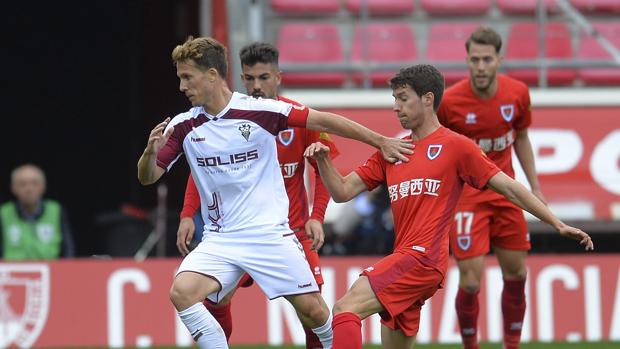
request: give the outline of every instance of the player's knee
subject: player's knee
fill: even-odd
[[[504,271],[504,276],[503,274],[504,279],[511,280],[525,280],[527,276],[527,268],[523,267],[517,267],[515,268],[506,268],[508,269]]]
[[[351,311],[351,307],[349,307],[346,301],[342,299],[340,299],[334,304],[332,312],[334,316],[335,315],[345,312],[349,312]]]
[[[182,284],[175,282],[172,286],[170,290],[169,295],[171,301],[178,310],[182,310],[196,303],[197,302],[192,299],[190,290],[185,289]]]
[[[470,293],[475,293],[479,291],[480,287],[480,280],[474,277],[462,277],[460,281],[460,288],[464,290],[465,292]]]

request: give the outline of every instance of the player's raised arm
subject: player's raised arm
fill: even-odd
[[[399,160],[407,162],[408,158],[403,154],[412,154],[412,145],[410,140],[406,140],[386,137],[373,131],[358,123],[337,114],[319,111],[310,109],[307,120],[306,128],[326,132],[353,139],[366,143],[380,150],[385,160],[392,163]]]
[[[164,121],[157,125],[155,127],[150,133],[146,148],[145,149],[137,164],[138,168],[138,178],[141,184],[146,185],[155,183],[163,174],[166,171],[156,164],[157,155],[158,153],[166,143],[172,134],[174,127],[169,128],[164,134],[164,130],[171,119],[167,117]]]
[[[544,222],[552,226],[562,235],[576,240],[588,250],[594,250],[592,239],[588,234],[577,228],[566,225],[555,216],[544,203],[531,193],[521,184],[508,176],[502,172],[499,172],[492,177],[487,184],[489,188],[503,195],[509,200],[535,216]]]
[[[320,142],[316,142],[307,147],[303,156],[315,159],[317,163],[320,172],[321,178],[335,202],[345,202],[350,200],[363,191],[367,190],[366,185],[356,173],[352,172],[345,177],[340,174],[333,164],[329,156],[330,148]]]

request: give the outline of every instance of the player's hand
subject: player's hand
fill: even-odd
[[[413,154],[413,150],[416,145],[411,144],[411,139],[406,139],[392,138],[384,137],[384,140],[380,146],[380,150],[385,160],[391,163],[399,161],[407,162],[410,160],[404,155],[409,155]]]
[[[186,256],[189,252],[189,246],[193,238],[195,230],[195,224],[192,217],[185,217],[181,218],[179,226],[177,233],[177,238],[176,245],[178,249],[182,256]]]
[[[588,251],[595,249],[594,248],[593,242],[591,238],[588,234],[577,228],[571,226],[565,225],[559,229],[559,233],[563,236],[579,241],[580,244],[585,247],[585,250]]]
[[[309,145],[304,152],[304,157],[309,158],[311,158],[317,160],[329,157],[330,149],[329,147],[324,144],[320,142],[316,142]]]
[[[154,127],[149,136],[145,153],[157,154],[166,143],[174,131],[174,127],[170,127],[165,134],[163,132],[170,121],[170,116]]]
[[[309,219],[305,224],[305,231],[307,235],[313,242],[311,246],[311,250],[318,251],[322,246],[324,242],[324,232],[322,224],[317,220],[313,219]]]
[[[541,190],[539,189],[532,189],[531,193],[535,196],[542,202],[546,205],[547,205],[547,202]]]

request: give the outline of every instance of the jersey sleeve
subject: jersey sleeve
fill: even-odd
[[[525,86],[520,96],[519,101],[519,106],[520,110],[519,117],[515,122],[514,128],[518,131],[526,128],[530,127],[532,121],[531,112],[531,102],[529,93],[529,89]]]
[[[185,137],[191,129],[191,125],[189,121],[173,123],[177,117],[174,118],[167,126],[164,131],[164,135],[168,131],[170,127],[174,127],[174,130],[167,142],[157,154],[156,164],[164,170],[169,171],[172,166],[178,159],[183,152],[183,141]]]
[[[467,138],[463,137],[457,145],[457,148],[461,150],[458,163],[458,174],[462,180],[471,186],[477,189],[481,189],[485,188],[490,178],[501,171],[486,155],[477,145]]]
[[[192,218],[200,206],[200,199],[199,194],[192,175],[189,175],[187,183],[184,197],[183,208],[180,215],[180,218]]]
[[[287,123],[286,127],[282,128],[281,130],[285,129],[289,127],[298,127],[305,128],[307,123],[307,119],[309,114],[309,108],[305,106],[299,106],[291,103],[291,108],[287,118]]]
[[[361,166],[356,169],[355,171],[360,177],[366,186],[369,191],[375,188],[386,181],[386,164],[383,158],[381,153],[377,151]]]

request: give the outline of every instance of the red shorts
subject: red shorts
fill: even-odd
[[[450,248],[456,259],[466,259],[486,255],[490,250],[491,245],[510,250],[529,250],[531,247],[528,230],[522,209],[507,200],[495,200],[490,202],[472,203],[459,203],[456,208],[454,222],[450,230]]]
[[[303,247],[306,258],[317,283],[320,286],[324,284],[324,281],[322,277],[322,273],[319,261],[319,256],[317,250],[311,250],[312,240],[306,234],[305,229],[302,228],[295,233],[298,239],[301,243]]]
[[[365,269],[361,274],[368,277],[371,286],[377,298],[386,310],[380,313],[382,324],[394,330],[400,329],[406,336],[415,336],[418,331],[421,308],[426,299],[430,298],[441,286],[444,276],[437,270],[421,263],[413,253],[401,252],[396,252],[383,258],[371,267]]]

